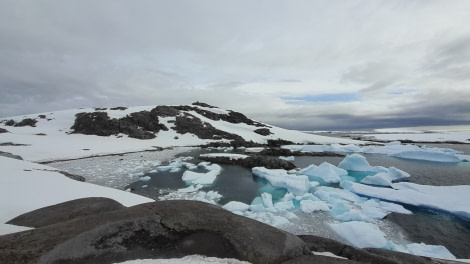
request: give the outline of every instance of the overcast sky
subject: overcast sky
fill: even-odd
[[[0,117],[84,107],[126,106],[172,104],[189,104],[197,100],[224,108],[242,112],[254,119],[283,127],[306,130],[375,128],[432,125],[470,124],[470,1],[442,0],[362,1],[348,0],[223,1],[179,1],[128,1],[6,0],[0,2]]]

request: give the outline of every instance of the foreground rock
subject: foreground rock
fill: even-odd
[[[149,203],[127,208],[112,200],[105,198],[83,198],[47,207],[30,212],[13,219],[8,223],[38,228],[32,230],[0,236],[0,263],[113,263],[127,260],[151,258],[178,258],[196,254],[224,258],[234,258],[255,263],[381,263],[387,264],[410,263],[457,263],[452,261],[439,260],[379,249],[358,249],[329,239],[313,236],[296,236],[256,221],[230,213],[216,206],[194,201],[164,201]],[[330,252],[338,257],[315,255],[310,252]]]
[[[172,258],[195,254],[227,258],[235,258],[255,263],[278,263],[311,253],[305,243],[298,237],[256,221],[233,214],[216,206],[194,201],[161,201],[77,218],[18,233],[0,236],[0,263],[109,263],[140,258]]]

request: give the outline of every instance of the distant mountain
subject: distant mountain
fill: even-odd
[[[148,150],[160,148],[183,146],[199,146],[203,145],[218,146],[249,147],[270,144],[294,144],[298,143],[323,144],[337,143],[346,144],[354,143],[361,144],[365,142],[309,134],[298,131],[284,129],[253,120],[241,113],[230,110],[226,110],[200,102],[196,102],[191,105],[168,105],[133,107],[95,108],[69,110],[12,117],[0,120],[0,144],[10,153],[22,156],[33,161],[40,161],[54,159],[74,158],[106,154]]]

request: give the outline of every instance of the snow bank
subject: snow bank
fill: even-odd
[[[224,259],[213,257],[208,257],[197,255],[189,255],[191,256],[186,256],[182,258],[164,259],[140,259],[127,261],[118,263],[123,264],[177,264],[181,263],[196,264],[209,264],[207,263],[216,264],[249,264],[249,262],[237,260],[238,259]]]
[[[2,169],[0,176],[0,215],[0,234],[4,234],[17,231],[13,226],[4,224],[6,222],[19,215],[44,207],[80,198],[91,197],[107,197],[113,199],[126,206],[132,206],[138,204],[155,201],[151,199],[131,193],[110,188],[73,180],[57,172],[57,170],[51,167],[24,161],[3,157],[0,156],[0,165]]]

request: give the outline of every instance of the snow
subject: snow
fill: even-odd
[[[373,133],[363,137],[365,139],[372,139],[378,141],[393,141],[410,140],[416,142],[455,142],[470,143],[470,126],[454,126],[452,127],[446,126],[442,127],[418,127],[404,128],[382,129],[377,129],[375,134]]]
[[[7,129],[10,133],[2,134],[2,142],[9,142],[26,145],[20,146],[2,146],[2,151],[22,156],[25,160],[38,162],[78,158],[123,153],[153,150],[157,147],[163,148],[181,146],[198,146],[215,141],[207,139],[200,139],[195,135],[188,133],[181,135],[172,130],[158,132],[157,138],[145,140],[136,139],[123,135],[105,137],[79,134],[70,134],[70,128],[73,126],[76,114],[82,112],[95,112],[94,108],[85,108],[35,114],[3,118],[2,120],[12,119],[18,122],[25,118],[33,118],[37,120],[36,127],[16,127],[6,126],[0,121],[0,127]],[[341,139],[310,134],[271,126],[269,128],[272,134],[268,136],[262,136],[253,131],[260,127],[247,125],[243,123],[235,124],[220,120],[216,121],[206,118],[193,111],[188,111],[193,115],[219,129],[242,136],[245,140],[260,143],[266,143],[268,139],[276,139],[281,138],[297,143],[317,142],[323,144],[337,143],[352,144],[364,144],[364,142],[350,139]],[[107,113],[112,118],[119,118],[131,113],[145,110],[149,111],[156,106],[142,106],[138,107],[130,107],[125,110],[101,110]],[[161,123],[165,124],[170,128],[174,125],[169,122],[174,121],[174,117],[158,118]],[[222,113],[227,112],[221,109],[203,108],[205,110]],[[46,115],[46,119],[37,118],[42,114]]]
[[[83,182],[72,180],[57,172],[57,169],[47,166],[0,156],[0,162],[2,169],[0,176],[0,234],[5,234],[18,231],[18,228],[4,223],[22,214],[44,207],[76,199],[88,197],[107,197],[113,199],[126,206],[131,206],[143,203],[155,201],[148,198],[127,192]]]
[[[203,256],[197,255],[190,255],[182,258],[164,259],[139,259],[122,262],[118,264],[177,264],[181,263],[196,264],[209,264],[207,263],[216,264],[249,264],[249,262],[237,260],[238,259],[233,259],[210,257]]]
[[[278,158],[283,160],[290,161],[294,161],[295,159],[295,157],[293,156],[281,156]]]

